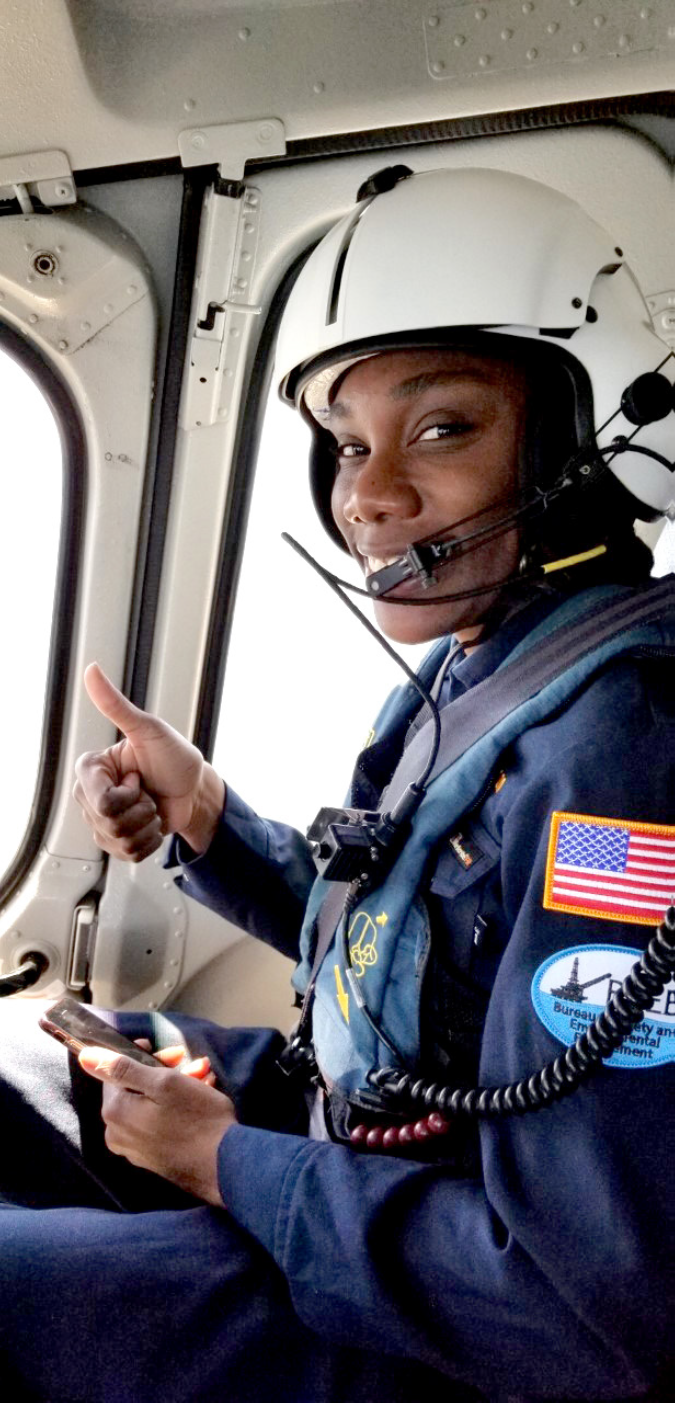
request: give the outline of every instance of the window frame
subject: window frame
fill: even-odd
[[[0,910],[21,884],[39,851],[46,833],[56,789],[66,707],[68,678],[76,616],[75,612],[86,505],[85,436],[80,413],[64,381],[38,348],[0,320],[0,348],[25,370],[46,399],[58,429],[62,452],[62,503],[50,646],[47,665],[42,728],[36,777],[27,824],[13,860],[0,878]]]

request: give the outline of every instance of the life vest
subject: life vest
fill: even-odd
[[[478,801],[503,751],[527,730],[567,704],[587,681],[610,661],[639,649],[675,649],[675,577],[670,577],[636,592],[620,586],[598,586],[567,599],[511,651],[491,677],[443,710],[442,742],[422,801],[415,813],[407,840],[382,883],[358,901],[348,918],[348,939],[352,973],[350,986],[343,960],[341,921],[315,978],[312,1027],[315,1056],[326,1085],[349,1100],[368,1090],[367,1072],[392,1063],[392,1053],[369,1022],[352,991],[358,987],[376,1024],[383,1028],[409,1067],[418,1065],[422,979],[432,936],[423,894],[430,855],[442,839]],[[301,961],[292,981],[299,992],[305,992],[314,964],[317,916],[333,884],[319,877],[312,888],[301,935]],[[422,726],[400,761],[382,797],[382,808],[392,806],[430,746],[430,721]],[[403,687],[390,697],[374,725],[379,739],[400,730],[410,712],[411,688]],[[427,676],[437,670],[451,643],[447,638],[433,648],[419,671]],[[472,743],[457,755],[457,730],[479,731]],[[549,659],[549,677],[540,685],[539,664],[544,655]],[[532,694],[518,701],[523,679],[530,675]],[[554,666],[557,653],[569,660],[558,669]],[[583,632],[585,641],[581,650],[574,642]]]

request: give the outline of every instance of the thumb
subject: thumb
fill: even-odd
[[[80,1053],[78,1059],[80,1065],[85,1072],[96,1079],[106,1082],[112,1082],[128,1090],[143,1094],[151,1099],[155,1099],[158,1090],[157,1075],[163,1071],[159,1063],[156,1071],[123,1054],[117,1053],[101,1047],[86,1047]]]
[[[103,672],[98,663],[92,663],[86,669],[84,675],[85,686],[90,699],[102,715],[115,724],[118,729],[126,735],[139,727],[146,718],[146,713],[131,703]]]

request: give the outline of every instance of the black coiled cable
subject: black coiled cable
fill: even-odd
[[[368,1082],[388,1101],[403,1102],[414,1111],[423,1107],[426,1112],[437,1111],[444,1115],[468,1115],[473,1117],[492,1118],[541,1110],[573,1092],[599,1068],[621,1045],[639,1023],[675,973],[675,904],[671,904],[655,935],[622,984],[586,1032],[580,1035],[572,1046],[529,1078],[494,1088],[455,1089],[419,1079],[390,1066],[368,1073]]]

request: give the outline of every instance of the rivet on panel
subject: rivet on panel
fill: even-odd
[[[30,252],[33,248],[33,244],[30,242],[25,242],[24,247],[25,251]]]
[[[478,21],[482,21],[486,16],[486,9],[480,7],[475,10],[475,19]]]
[[[86,873],[90,871],[90,865],[86,863],[82,865],[82,871]]]
[[[104,314],[111,314],[113,311],[113,304],[109,302],[104,304],[103,309]]]
[[[428,17],[427,22],[428,28],[438,28],[440,21],[439,15],[433,15]]]
[[[180,941],[183,937],[183,932],[180,930],[175,930],[174,933],[174,937]]]
[[[251,36],[251,32],[250,28],[246,27],[242,27],[238,32],[238,36],[241,41],[246,42]]]
[[[20,938],[21,934],[20,930],[16,929],[9,932],[10,938],[15,939],[15,940]]]
[[[247,203],[251,208],[256,208],[258,204],[258,196],[252,192],[248,192],[246,199]]]
[[[558,32],[560,25],[554,21],[549,23],[546,27],[548,34],[553,35]]]
[[[532,13],[534,9],[534,5],[531,0],[525,0],[521,7],[523,14],[528,14]]]
[[[180,961],[173,959],[168,962],[169,963],[171,967],[178,967]]]
[[[247,262],[251,261],[251,253],[248,251],[242,251],[241,258],[242,262]]]
[[[224,371],[224,378],[232,378],[233,372],[231,368],[227,367]]]
[[[80,329],[85,332],[90,331],[91,329],[91,323],[88,321],[82,321],[80,324]]]
[[[163,884],[163,888],[166,890],[172,890],[174,885],[172,881],[167,880]],[[161,865],[161,859],[155,860]]]
[[[314,93],[318,95],[323,93],[325,90],[325,83],[322,81],[318,81],[313,84],[313,89]]]
[[[584,52],[585,46],[582,41],[578,41],[573,44],[572,49],[573,54],[578,56]]]
[[[458,48],[463,46],[466,41],[464,35],[459,34],[454,37],[453,42],[454,46]]]
[[[572,8],[577,8],[581,5],[581,0],[569,0],[570,6]]]
[[[618,43],[620,48],[626,48],[630,46],[631,41],[629,36],[625,34],[621,34],[618,39]]]
[[[538,56],[538,51],[536,48],[532,48],[527,51],[526,55],[526,59],[531,62],[535,60]]]
[[[58,870],[60,867],[60,862],[57,860],[53,860],[50,864],[51,870]]]
[[[187,98],[183,104],[184,110],[189,111],[194,110],[196,104],[194,98]]]
[[[112,461],[113,456],[111,452],[106,452],[104,456],[105,460],[109,462]]]
[[[263,123],[258,129],[258,139],[262,142],[267,143],[272,139],[274,132],[273,127],[268,123]]]
[[[594,17],[593,24],[596,29],[600,29],[605,25],[606,21],[606,17],[603,15],[598,15]]]
[[[491,60],[490,55],[481,55],[478,60],[479,67],[485,68],[490,65]]]
[[[506,28],[501,31],[500,37],[504,41],[509,41],[513,36],[513,30]]]
[[[237,327],[232,327],[230,330],[230,336],[235,339],[238,339],[240,336],[240,329]]]
[[[176,905],[173,909],[173,914],[178,916],[182,914],[181,907]]]
[[[440,60],[437,60],[431,63],[431,73],[439,74],[443,72],[445,68],[444,62]],[[455,43],[457,42],[455,39]]]
[[[640,18],[644,20],[651,18],[653,11],[648,7],[643,7],[640,11]]]
[[[57,282],[59,286],[63,286],[66,284],[66,280],[63,276],[59,276],[61,277],[58,277]]]
[[[206,146],[207,142],[205,134],[200,131],[196,131],[191,138],[191,146],[195,149],[201,149]]]
[[[219,417],[224,418],[228,418],[228,409],[222,406],[219,410]]]
[[[244,226],[244,232],[251,235],[255,230],[255,226],[248,221]]]
[[[128,285],[126,290],[128,295],[134,295],[137,291],[137,285],[133,284]]]
[[[68,342],[65,340],[60,340],[58,343],[58,349],[63,352],[68,349]]]
[[[28,321],[31,325],[35,325],[38,321],[38,316],[33,313],[29,315]]]
[[[155,1001],[149,1001],[146,1007],[150,1010],[155,1010],[157,1007],[157,1002]]]
[[[35,279],[33,274],[28,274],[26,280],[29,283],[33,283]]]

